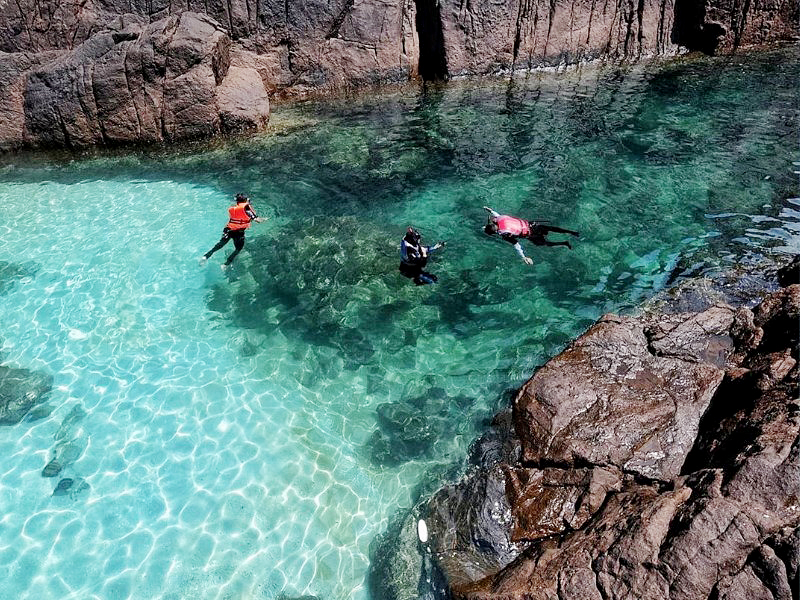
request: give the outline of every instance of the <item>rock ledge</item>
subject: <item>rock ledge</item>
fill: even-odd
[[[474,600],[603,599],[624,598],[721,600],[751,597],[790,600],[797,587],[800,547],[800,403],[798,399],[798,331],[800,327],[800,285],[793,284],[768,295],[755,309],[717,305],[700,312],[632,317],[605,316],[563,352],[537,371],[515,396],[511,413],[496,419],[497,429],[505,431],[504,451],[457,483],[439,490],[420,511],[427,521],[431,539],[427,548],[453,597]]]

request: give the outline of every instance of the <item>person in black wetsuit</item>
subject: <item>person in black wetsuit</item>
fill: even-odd
[[[234,243],[234,250],[222,265],[223,270],[227,269],[245,245],[245,232],[252,222],[262,223],[265,219],[258,216],[253,209],[247,196],[243,194],[237,194],[235,201],[236,205],[229,208],[229,220],[223,231],[222,236],[215,246],[201,257],[200,264],[204,264],[211,255],[226,245],[231,239]]]
[[[421,236],[417,230],[412,227],[408,227],[405,235],[401,241],[400,246],[401,261],[399,269],[404,276],[413,280],[416,285],[423,285],[437,282],[438,278],[434,275],[423,270],[427,263],[429,258],[433,253],[444,245],[443,241],[432,246],[425,246],[421,244]]]
[[[499,234],[502,239],[514,245],[515,249],[526,264],[533,264],[532,259],[526,256],[519,241],[520,237],[526,239],[535,245],[542,246],[565,246],[571,249],[572,247],[569,241],[561,241],[555,242],[547,239],[547,235],[552,232],[569,234],[579,238],[579,232],[545,224],[538,221],[529,221],[507,215],[502,215],[485,205],[483,208],[489,213],[488,221],[483,230],[490,235]]]

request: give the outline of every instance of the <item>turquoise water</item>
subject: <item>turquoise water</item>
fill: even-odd
[[[373,539],[426,490],[456,474],[470,444],[530,373],[604,312],[629,310],[680,278],[714,273],[755,257],[800,253],[800,200],[798,196],[798,50],[790,49],[727,60],[702,59],[627,69],[583,69],[533,75],[513,81],[456,82],[442,88],[396,90],[370,96],[275,107],[270,133],[256,139],[179,150],[106,153],[78,157],[13,155],[0,162],[0,361],[33,380],[52,377],[52,389],[23,421],[0,427],[0,576],[6,598],[317,598],[377,600],[365,583]],[[508,244],[483,236],[483,205],[582,231],[573,249],[526,247],[535,264],[526,267]],[[197,258],[218,240],[230,199],[238,191],[246,191],[268,221],[249,230],[247,246],[228,273],[218,268],[230,246],[200,267]],[[418,289],[397,273],[397,245],[407,224],[417,225],[427,242],[449,242],[429,266],[441,283]],[[63,468],[54,478],[42,474],[53,457]]]

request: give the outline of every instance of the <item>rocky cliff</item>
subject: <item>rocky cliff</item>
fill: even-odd
[[[441,572],[440,595],[475,600],[598,599],[793,599],[800,588],[800,412],[798,346],[800,327],[799,262],[779,274],[784,288],[773,292],[752,309],[715,303],[698,312],[657,312],[638,317],[606,316],[540,370],[519,390],[508,413],[498,416],[493,432],[477,443],[472,457],[476,467],[459,483],[442,488],[418,510],[429,526],[430,540],[422,549]]]
[[[568,63],[590,58],[629,60],[648,55],[669,55],[684,49],[713,53],[747,45],[798,39],[798,0],[605,0],[480,0],[335,0],[331,2],[255,0],[202,1],[192,0],[17,0],[0,4],[0,149],[34,146],[80,147],[96,144],[173,141],[263,128],[269,116],[269,94],[294,95],[376,83],[407,81],[414,78],[435,79]]]

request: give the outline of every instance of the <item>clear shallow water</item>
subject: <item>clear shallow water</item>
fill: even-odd
[[[371,598],[365,582],[372,540],[425,489],[451,476],[489,417],[508,402],[506,393],[602,313],[628,310],[678,278],[729,268],[754,256],[799,252],[800,205],[797,186],[798,52],[792,49],[726,60],[685,61],[660,68],[536,74],[512,84],[491,81],[276,108],[271,133],[259,139],[169,153],[124,153],[71,159],[22,155],[3,158],[0,170],[0,359],[5,366],[53,376],[53,389],[34,417],[0,429],[0,579],[9,598],[271,598],[312,595],[327,599]],[[510,246],[483,236],[483,204],[514,214],[545,218],[583,233],[573,248],[528,248],[535,265],[524,266]],[[246,190],[269,222],[250,229],[247,248],[227,276],[218,267],[229,247],[199,268],[197,258],[219,238],[229,197]],[[448,240],[448,246],[430,265],[440,284],[417,289],[397,273],[397,244],[407,224],[417,224],[427,241]],[[55,455],[66,466],[57,477],[44,478],[41,471]],[[74,480],[67,493],[52,495],[63,478]]]

